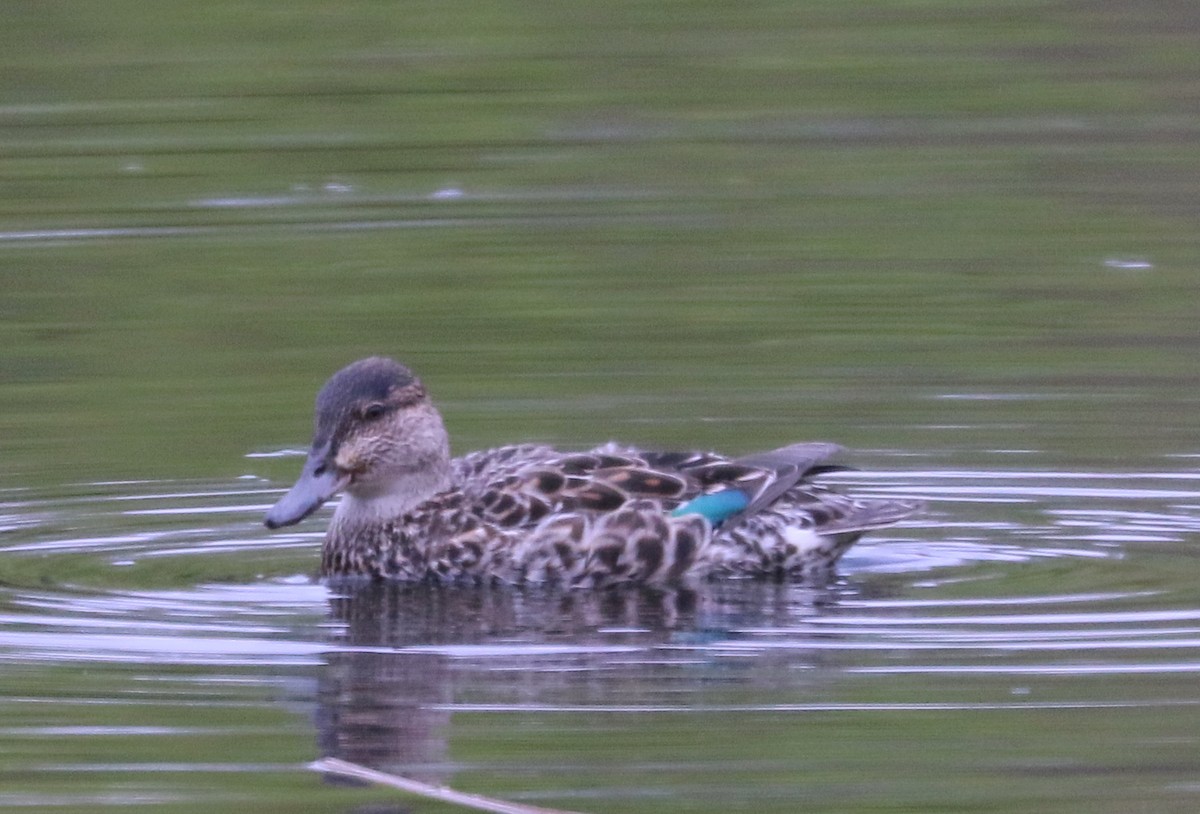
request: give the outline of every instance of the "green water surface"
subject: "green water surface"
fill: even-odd
[[[366,354],[393,354],[421,374],[445,415],[457,452],[520,439],[584,446],[608,440],[748,452],[807,438],[842,442],[865,468],[952,467],[1113,473],[1190,466],[1200,397],[1200,7],[1184,2],[1002,0],[831,2],[477,2],[175,2],[10,1],[0,13],[0,481],[7,519],[36,509],[36,501],[153,492],[120,481],[282,485],[298,471],[298,459],[246,456],[307,445],[314,391],[337,367]],[[1051,698],[1084,700],[1091,711],[823,711],[798,717],[762,714],[456,712],[446,747],[456,786],[584,811],[1195,811],[1200,778],[1194,673],[1040,686]],[[136,660],[58,661],[9,644],[0,670],[0,810],[351,811],[394,794],[324,785],[302,765],[317,756],[307,689],[319,665],[147,665]],[[147,559],[126,570],[96,556],[0,553],[4,624],[17,632],[32,607],[133,592],[310,574],[317,537],[304,549]],[[919,576],[863,576],[848,592],[945,598],[1146,592],[1176,611],[1196,603],[1194,531],[1188,544],[1131,550],[1130,560],[974,566],[929,588]],[[816,704],[1012,700],[1012,681],[961,687],[957,678],[838,679],[855,659],[834,660],[803,700]],[[55,515],[54,534],[149,533],[182,526],[69,503]],[[269,617],[274,639],[319,640],[324,608]],[[1021,507],[937,506],[936,523],[1008,522]],[[778,700],[779,688],[748,673],[732,681],[730,704]],[[204,540],[270,539],[250,508]],[[1104,701],[1149,698],[1159,705],[1104,710]],[[40,539],[3,525],[0,546]],[[404,798],[414,812],[450,809]],[[921,658],[897,643],[898,662]]]

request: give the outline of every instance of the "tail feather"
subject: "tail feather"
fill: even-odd
[[[924,509],[923,502],[916,500],[857,500],[854,510],[821,526],[821,534],[861,533],[891,526],[916,514]]]

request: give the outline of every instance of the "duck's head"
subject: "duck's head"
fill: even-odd
[[[299,522],[340,491],[345,491],[347,498],[337,512],[386,519],[397,516],[448,485],[450,472],[448,439],[440,417],[427,395],[424,387],[408,368],[390,359],[374,357],[356,361],[331,376],[316,398],[314,434],[311,447],[299,481],[266,513],[265,524],[271,529]]]

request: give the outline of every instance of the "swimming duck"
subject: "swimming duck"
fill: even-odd
[[[538,583],[599,587],[619,583],[670,584],[726,574],[809,579],[826,579],[843,552],[866,531],[894,524],[919,510],[911,500],[857,500],[812,483],[814,476],[839,468],[826,463],[841,448],[829,443],[800,443],[764,453],[732,458],[708,452],[650,452],[610,443],[585,452],[566,452],[541,444],[512,445],[451,458],[446,429],[423,384],[407,367],[384,357],[356,361],[333,375],[316,396],[314,437],[300,479],[267,513],[264,524],[273,529],[300,522],[337,493],[343,493],[330,523],[322,550],[322,574],[327,577],[365,576],[399,581]]]

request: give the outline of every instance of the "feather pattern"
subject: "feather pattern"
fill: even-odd
[[[322,573],[328,577],[366,575],[386,580],[455,582],[554,583],[577,587],[598,587],[619,583],[667,584],[695,578],[739,575],[820,579],[827,576],[846,549],[865,532],[900,522],[920,509],[914,501],[858,500],[814,483],[840,448],[828,443],[796,444],[736,459],[709,452],[656,453],[610,443],[586,452],[564,452],[537,443],[507,446],[451,459],[440,418],[412,373],[391,360],[368,358],[335,374],[317,399],[334,426],[324,426],[319,409],[312,453],[299,482],[266,516],[271,527],[299,521],[339,488],[347,491],[332,520],[323,548]]]

